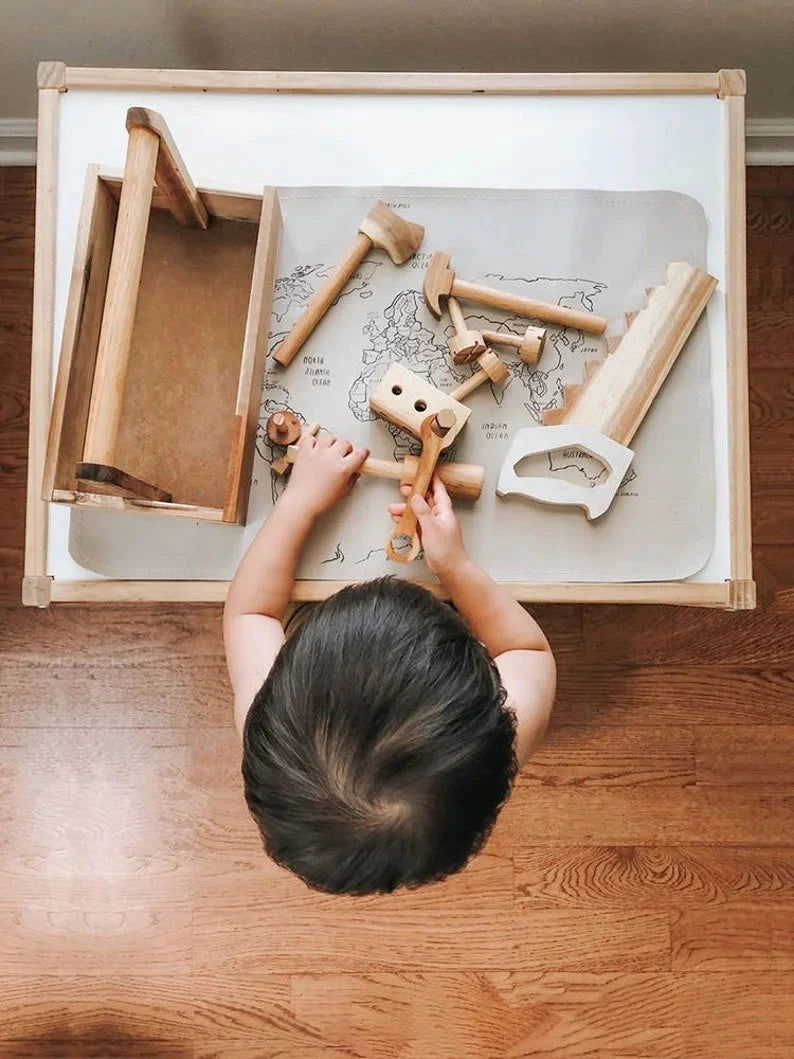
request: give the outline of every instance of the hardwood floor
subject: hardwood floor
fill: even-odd
[[[11,1057],[225,1057],[411,1057],[415,1059],[527,1056],[599,1059],[790,1059],[794,1054],[794,337],[794,169],[749,170],[749,251],[755,555],[761,605],[753,614],[617,606],[540,608],[560,660],[560,700],[548,742],[525,770],[483,856],[446,884],[386,899],[338,899],[315,895],[264,858],[242,799],[220,639],[220,608],[209,606],[64,607],[34,612],[20,606],[34,194],[32,170],[0,168],[0,802],[0,1055]]]

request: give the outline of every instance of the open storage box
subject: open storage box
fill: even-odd
[[[261,197],[188,187],[206,213],[206,229],[179,222],[173,214],[173,191],[160,176],[160,160],[141,247],[140,280],[130,316],[127,355],[104,376],[97,365],[102,333],[112,312],[109,277],[113,255],[119,253],[122,188],[129,180],[130,152],[124,178],[93,165],[88,167],[68,299],[43,480],[44,500],[121,510],[145,510],[214,522],[241,523],[245,520],[281,221],[275,189],[265,188]],[[102,413],[115,400],[118,408],[112,432],[110,467],[88,462],[89,422],[98,402]],[[123,347],[124,337],[117,326],[110,339]],[[86,478],[85,468],[99,468],[94,481]]]

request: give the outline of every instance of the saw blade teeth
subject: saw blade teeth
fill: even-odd
[[[650,300],[651,296],[653,295],[657,288],[654,286],[650,287],[645,288],[646,299]]]
[[[636,318],[639,314],[639,310],[634,311],[627,311],[625,314],[626,328],[629,329]]]
[[[608,354],[614,353],[618,347],[622,339],[623,335],[607,335],[606,341]]]

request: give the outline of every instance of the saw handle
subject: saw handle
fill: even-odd
[[[517,495],[549,505],[577,506],[583,509],[588,519],[598,518],[608,510],[632,461],[634,454],[632,450],[620,444],[592,427],[572,423],[549,426],[523,428],[515,435],[500,471],[496,492],[498,496]],[[607,479],[592,486],[579,485],[565,480],[539,476],[521,477],[515,473],[516,466],[527,456],[548,453],[565,448],[582,449],[603,463],[607,471]]]
[[[421,437],[423,446],[414,480],[406,500],[403,514],[387,539],[385,549],[388,558],[399,563],[406,563],[415,559],[420,551],[421,544],[417,526],[418,520],[411,504],[412,498],[418,495],[424,497],[428,491],[439,456],[444,446],[446,435],[451,427],[442,422],[438,422],[443,416],[454,415],[447,410],[437,415],[431,414],[424,419],[421,426]],[[406,552],[395,552],[394,542],[401,537],[410,537],[412,547]]]

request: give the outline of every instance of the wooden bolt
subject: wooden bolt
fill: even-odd
[[[295,456],[297,453],[297,447],[291,442],[285,454],[271,463],[271,471],[279,476],[284,475],[294,461]],[[300,431],[299,437],[316,435],[321,427],[318,422],[313,422]]]
[[[471,464],[451,462],[437,463],[436,473],[447,488],[451,496],[456,498],[477,500],[481,494],[484,483],[484,467]],[[419,457],[409,454],[401,461],[391,460],[369,457],[361,467],[360,473],[366,476],[399,481],[401,485],[413,485],[419,467]],[[291,444],[284,459],[287,466],[294,462],[297,457],[298,447]],[[275,462],[271,468],[278,473]]]
[[[523,297],[507,292],[458,279],[450,267],[450,255],[442,252],[435,252],[432,257],[426,272],[423,288],[426,305],[437,318],[441,318],[441,299],[448,299],[450,295],[461,300],[484,304],[529,318],[535,318],[564,326],[578,328],[588,333],[603,334],[607,325],[607,320],[592,313],[570,309],[557,305]]]
[[[545,329],[529,325],[525,330],[524,335],[515,335],[510,332],[502,331],[482,331],[482,337],[486,342],[496,344],[507,345],[518,349],[521,360],[526,363],[533,364],[538,362],[542,353],[547,333]]]
[[[480,370],[474,373],[450,393],[451,398],[461,401],[480,386],[489,381],[500,385],[509,377],[509,372],[506,366],[492,350],[487,350],[476,360],[480,365]]]
[[[447,306],[455,332],[448,342],[449,349],[456,364],[465,363],[480,355],[486,348],[483,336],[480,332],[469,329],[457,298],[449,297],[447,301]]]
[[[334,271],[309,301],[304,311],[289,333],[274,352],[274,360],[282,366],[289,365],[366,256],[374,248],[385,250],[395,264],[402,264],[411,258],[420,245],[424,236],[424,226],[408,221],[378,201],[363,220],[354,239]]]
[[[300,438],[302,431],[302,424],[298,417],[289,410],[275,412],[268,419],[266,425],[266,432],[269,439],[276,444],[287,446],[294,443]]]

